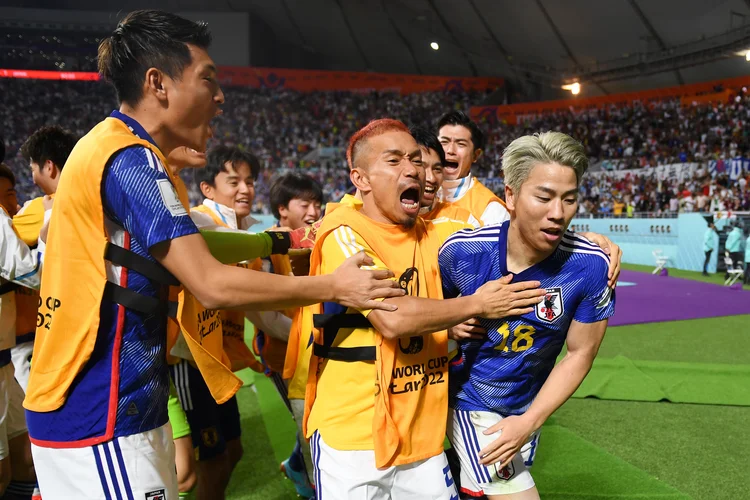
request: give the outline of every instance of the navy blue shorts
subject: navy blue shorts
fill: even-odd
[[[226,443],[241,436],[241,429],[240,416],[236,396],[222,404],[217,404],[210,392],[199,370],[191,365],[186,361],[182,361],[170,367],[171,373],[178,397],[185,412],[190,426],[193,445],[196,450],[196,457],[199,461],[212,459],[226,451]]]

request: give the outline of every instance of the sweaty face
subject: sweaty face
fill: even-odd
[[[211,120],[221,112],[219,107],[225,100],[217,79],[217,70],[214,63],[205,50],[188,44],[192,60],[190,64],[184,68],[181,78],[173,80],[165,76],[164,85],[168,101],[167,124],[172,135],[172,140],[175,145],[186,146],[200,152],[204,152],[209,138],[214,134],[210,124]]]
[[[202,183],[202,188],[206,197],[218,203],[233,209],[238,218],[246,217],[250,214],[255,195],[255,191],[254,182],[249,164],[243,162],[237,163],[233,166],[228,161],[225,165],[226,172],[221,172],[215,177],[213,186]]]
[[[279,207],[280,225],[284,227],[288,227],[294,230],[312,224],[321,218],[321,202],[316,200],[311,200],[299,198],[294,198],[289,202],[287,207]]]
[[[517,227],[524,241],[530,246],[541,253],[548,253],[554,250],[561,241],[564,233],[577,211],[578,205],[578,189],[575,172],[572,168],[555,163],[539,164],[533,167],[528,178],[521,186],[519,193],[506,186],[506,199],[508,208],[512,215],[512,224]]]
[[[425,172],[425,186],[421,201],[421,206],[432,208],[434,203],[436,194],[442,185],[444,175],[443,168],[440,158],[437,152],[431,149],[421,147],[422,157],[422,161]]]
[[[470,175],[472,165],[476,159],[475,153],[470,130],[462,125],[444,125],[438,132],[438,137],[440,142],[444,149],[446,156],[446,164],[444,168],[445,180],[453,180],[463,178]]]
[[[391,131],[369,138],[355,163],[355,170],[361,173],[361,182],[353,182],[362,192],[364,213],[376,221],[412,227],[418,217],[425,180],[425,176],[420,149],[411,135],[401,131]]]
[[[0,204],[11,217],[15,216],[18,210],[18,203],[15,188],[9,179],[2,177],[4,178],[0,178]]]

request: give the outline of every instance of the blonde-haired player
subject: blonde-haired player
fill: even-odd
[[[589,164],[583,146],[571,137],[555,131],[515,139],[504,152],[505,193],[511,220],[500,225],[456,233],[441,247],[439,259],[444,294],[447,298],[470,295],[498,278],[510,283],[537,279],[546,291],[543,301],[528,311],[492,320],[481,319],[487,338],[461,342],[459,361],[452,364],[450,381],[452,409],[449,418],[449,437],[461,460],[461,490],[472,497],[486,495],[492,500],[529,500],[539,498],[529,470],[537,450],[539,430],[546,419],[570,397],[590,370],[607,326],[607,320],[614,312],[614,294],[608,283],[609,257],[590,241],[566,230],[577,210],[579,185]],[[560,364],[554,364],[564,344],[568,348]]]

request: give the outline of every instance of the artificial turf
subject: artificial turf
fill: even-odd
[[[586,398],[570,400],[552,416],[544,428],[533,472],[542,497],[557,500],[580,499],[731,499],[750,498],[750,475],[747,471],[750,460],[749,406],[732,406],[659,402],[617,401]],[[601,360],[615,360],[618,356],[639,362],[660,362],[678,365],[722,365],[730,368],[750,365],[750,316],[729,317],[614,327],[609,329],[599,354]],[[241,500],[296,498],[292,486],[279,472],[278,463],[289,454],[293,445],[295,426],[272,384],[260,374],[242,373],[246,386],[237,394],[243,421],[244,458],[233,475],[227,498]],[[670,270],[670,275],[721,284],[722,276],[703,277],[698,273]],[[624,266],[632,270],[651,271],[643,266]]]

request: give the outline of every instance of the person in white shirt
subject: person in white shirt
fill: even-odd
[[[23,241],[13,227],[12,217],[18,210],[15,188],[15,176],[5,164],[0,164],[0,248],[0,497],[29,498],[35,493],[36,480],[23,407],[24,392],[15,378],[11,355],[11,349],[16,343],[16,299],[15,290],[20,286],[36,289],[40,286],[42,258],[46,236],[46,227],[42,230],[37,248],[32,250]],[[50,218],[52,199],[45,195],[43,202],[45,210],[45,223]]]

